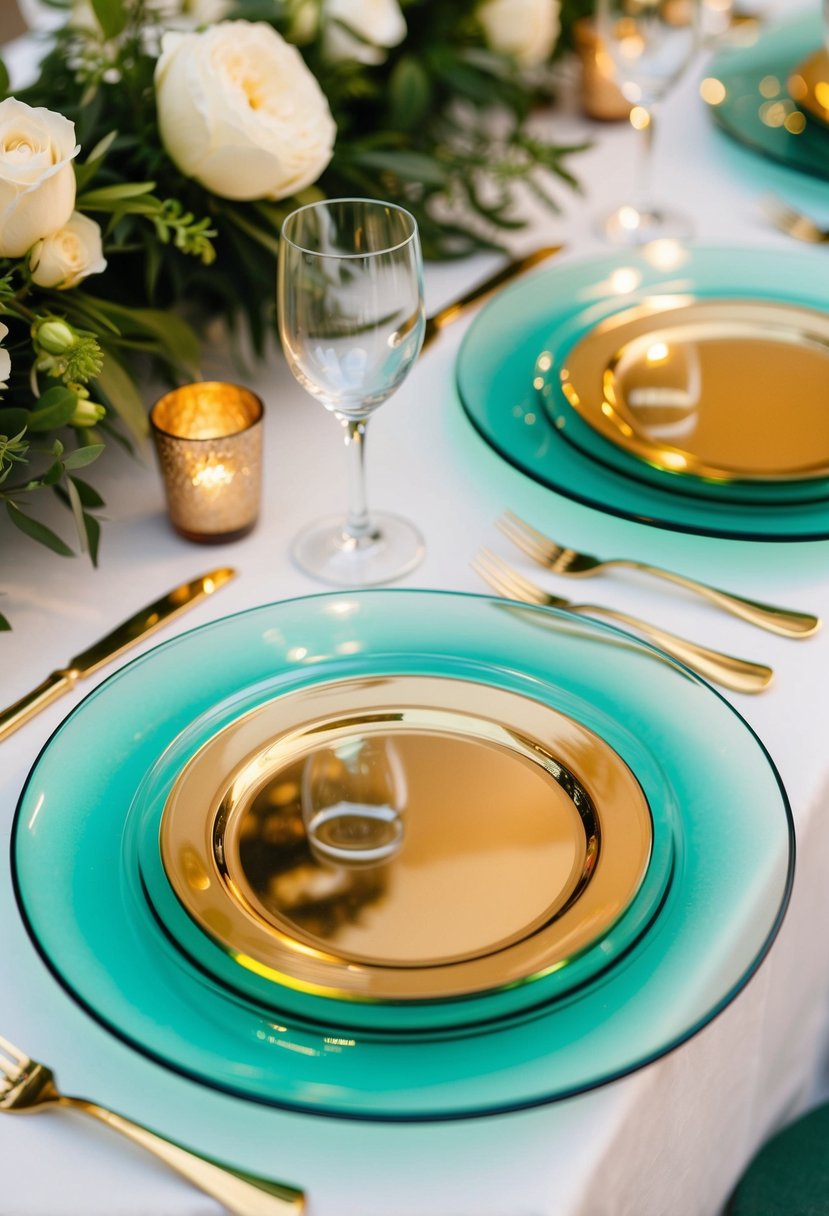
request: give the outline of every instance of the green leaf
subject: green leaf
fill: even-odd
[[[0,614],[0,631],[6,631],[11,629],[11,626],[6,617]]]
[[[97,459],[104,450],[104,444],[95,444],[79,448],[65,455],[63,459],[63,464],[64,468],[69,469],[81,468],[91,463]]]
[[[28,427],[31,414],[29,410],[17,407],[0,408],[0,434],[8,438],[17,435]]]
[[[127,10],[122,0],[91,0],[92,8],[104,34],[107,39],[115,38],[124,31],[127,20]]]
[[[396,63],[389,80],[389,98],[390,106],[389,125],[394,130],[411,131],[416,129],[429,109],[431,102],[431,88],[428,75],[417,59],[410,55],[405,55]]]
[[[67,424],[74,413],[77,406],[77,399],[75,394],[70,390],[60,386],[56,386],[50,389],[39,398],[38,407],[29,414],[28,423],[29,432],[43,432],[56,429]]]
[[[69,479],[74,483],[82,503],[85,508],[99,508],[105,505],[104,501],[98,492],[88,483],[77,477],[73,477]]]
[[[100,210],[109,211],[115,209],[127,200],[151,193],[155,187],[155,182],[146,182],[142,183],[123,183],[88,191],[76,198],[76,210]]]
[[[108,349],[103,368],[96,381],[102,392],[113,409],[121,418],[135,437],[144,437],[148,432],[148,421],[144,404],[129,374]]]
[[[86,534],[87,550],[89,554],[92,564],[97,567],[100,536],[101,529],[98,520],[86,512],[84,512],[83,517]]]
[[[366,150],[354,153],[352,159],[356,164],[375,171],[393,174],[405,180],[418,182],[428,186],[444,187],[447,183],[447,173],[443,166],[430,156],[422,152],[403,150]]]
[[[72,512],[81,552],[88,552],[87,537],[83,510],[78,490],[69,478],[66,483],[66,487],[70,508]]]
[[[194,373],[198,368],[201,360],[201,343],[194,330],[180,317],[170,312],[144,308],[127,308],[109,301],[98,301],[98,305],[123,336],[150,335],[161,345],[167,354],[169,361]]]
[[[8,514],[13,524],[27,536],[50,549],[59,555],[70,557],[75,555],[66,543],[50,529],[44,525],[28,516],[13,502],[7,501],[6,505]]]
[[[10,87],[10,81],[9,74],[4,62],[0,57],[0,92],[4,97],[8,95]]]

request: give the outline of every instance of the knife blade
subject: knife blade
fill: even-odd
[[[235,576],[235,569],[224,567],[212,571],[177,587],[140,610],[47,677],[40,685],[0,712],[0,742],[7,737],[57,698],[72,689],[79,679],[87,677],[116,658],[130,647],[168,623],[181,613],[218,589]]]
[[[519,275],[562,250],[565,246],[559,245],[538,247],[526,255],[514,260],[455,300],[449,303],[433,314],[426,318],[425,333],[421,353],[432,343],[444,328],[455,320],[472,305],[480,302]]]

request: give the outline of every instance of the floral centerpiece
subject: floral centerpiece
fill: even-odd
[[[578,0],[502,0],[49,0],[65,12],[33,84],[0,102],[0,494],[8,522],[63,556],[75,550],[36,517],[37,496],[50,488],[70,508],[79,548],[97,560],[100,496],[80,471],[97,459],[108,441],[143,434],[147,416],[136,383],[136,359],[175,382],[198,376],[200,321],[219,315],[236,334],[243,326],[260,355],[273,320],[274,265],[282,219],[296,206],[324,195],[374,196],[400,202],[416,214],[426,257],[455,257],[498,246],[500,234],[521,226],[518,186],[557,206],[550,181],[576,185],[565,163],[570,149],[538,136],[527,122],[534,108],[551,97],[549,65],[586,3]]]

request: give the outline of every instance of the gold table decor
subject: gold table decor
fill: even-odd
[[[579,18],[575,23],[573,29],[574,44],[580,67],[580,105],[586,116],[599,121],[620,121],[629,118],[632,105],[624,96],[618,84],[615,65],[597,31],[595,20],[590,16]]]
[[[177,897],[195,923],[237,963],[264,978],[298,991],[353,1001],[418,1002],[491,992],[550,973],[603,937],[631,903],[647,870],[652,846],[652,819],[642,788],[620,756],[599,736],[555,709],[506,690],[446,677],[405,675],[335,680],[283,695],[239,718],[212,737],[183,768],[166,799],[160,830],[161,861]]]
[[[162,396],[151,409],[150,421],[164,484],[169,517],[174,528],[188,540],[203,543],[229,542],[241,538],[253,528],[259,515],[261,488],[263,402],[254,393],[242,387],[224,382],[206,381],[184,385]]]
[[[797,104],[825,124],[829,124],[829,49],[821,47],[806,58],[789,77],[787,84],[790,95]]]
[[[599,322],[555,365],[549,355],[551,375],[557,375],[565,398],[578,415],[602,437],[659,469],[718,481],[799,481],[829,476],[829,316],[804,307],[762,300],[721,298],[701,299],[679,295],[654,297]]]

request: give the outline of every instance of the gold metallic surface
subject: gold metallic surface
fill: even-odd
[[[497,526],[513,543],[539,565],[559,575],[578,577],[590,577],[614,568],[633,570],[663,579],[700,596],[716,606],[758,627],[786,637],[803,638],[813,636],[820,627],[820,619],[813,614],[750,599],[665,568],[629,558],[600,558],[563,545],[540,531],[508,509],[497,522]]]
[[[421,353],[434,341],[445,327],[452,323],[471,307],[481,302],[520,275],[561,251],[564,246],[555,245],[540,247],[523,256],[513,260],[494,274],[476,285],[463,295],[427,317]]]
[[[824,123],[829,124],[829,51],[822,46],[806,58],[788,78],[788,88],[792,98],[797,104]]]
[[[253,711],[214,736],[184,768],[169,795],[161,825],[161,860],[179,900],[202,929],[244,966],[291,988],[349,999],[383,1001],[429,1000],[489,991],[549,973],[602,937],[633,899],[648,865],[652,839],[650,815],[641,787],[619,756],[594,733],[548,706],[505,690],[450,678],[400,676],[337,681],[292,692]],[[343,847],[338,858],[327,852],[332,837]]]
[[[305,1209],[304,1194],[296,1188],[240,1172],[198,1155],[109,1109],[87,1099],[64,1094],[58,1089],[52,1070],[27,1056],[0,1036],[0,1112],[25,1113],[61,1108],[74,1110],[92,1117],[151,1153],[194,1185],[217,1201],[229,1212],[244,1216],[296,1216]]]
[[[252,529],[258,517],[261,496],[263,404],[251,391],[232,384],[207,381],[184,385],[159,398],[150,412],[150,422],[163,480],[169,517],[174,528],[187,539],[203,543],[227,542],[242,537]]]
[[[234,569],[225,567],[210,572],[178,587],[132,616],[86,650],[68,661],[67,666],[52,673],[36,688],[0,712],[0,740],[4,739],[62,694],[70,690],[79,679],[90,675],[106,664],[112,661],[130,647],[173,619],[181,612],[217,590],[236,574]]]
[[[754,694],[764,691],[773,680],[773,671],[768,665],[740,658],[699,644],[625,612],[594,603],[576,603],[547,591],[513,568],[496,554],[482,548],[470,563],[473,570],[497,593],[510,599],[562,610],[575,614],[611,620],[644,636],[662,651],[705,678],[739,692]],[[536,625],[544,618],[535,618]]]
[[[602,436],[656,468],[715,481],[792,481],[829,476],[829,316],[806,308],[761,300],[704,299],[666,296],[651,299],[602,321],[573,347],[558,370],[563,393],[577,413]]]

